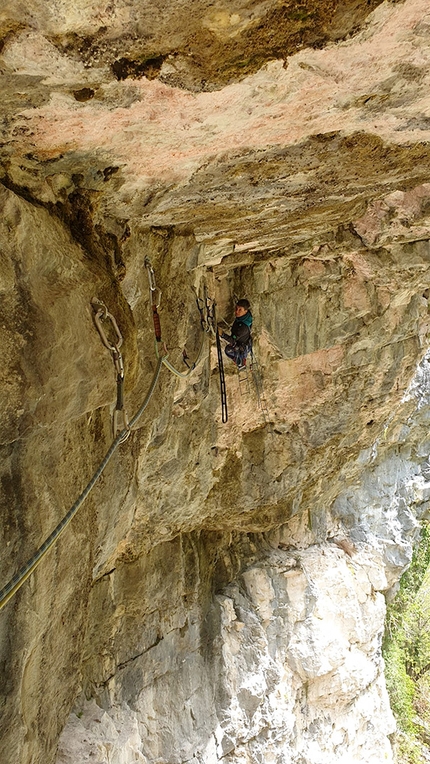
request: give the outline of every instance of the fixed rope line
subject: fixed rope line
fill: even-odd
[[[127,434],[134,426],[148,405],[157,384],[163,362],[164,357],[160,357],[147,394],[141,406],[131,420],[128,426],[119,433],[111,445],[104,458],[89,482],[73,505],[51,534],[39,548],[30,560],[24,564],[0,592],[0,611],[27,579],[35,569],[71,521],[85,500],[100,477],[119,445],[124,442]]]
[[[129,426],[132,429],[135,425],[148,405],[157,384],[161,369],[164,360],[164,356],[161,356],[158,360],[156,370],[155,370],[151,384],[145,399],[136,413],[130,421]]]

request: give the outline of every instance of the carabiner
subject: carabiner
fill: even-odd
[[[150,261],[148,257],[146,256],[144,260],[144,264],[147,269],[148,273],[149,289],[150,287],[151,292],[156,290],[157,287],[156,287],[154,270]]]
[[[158,309],[160,305],[162,292],[157,286],[156,283],[154,270],[150,261],[146,255],[144,262],[148,275],[149,288],[151,293],[151,303],[154,307]],[[154,294],[156,292],[157,296],[156,298]]]
[[[115,318],[108,310],[106,306],[95,298],[93,298],[92,303],[93,307],[96,311],[94,318],[95,324],[104,345],[111,353],[118,352],[123,342],[123,338]],[[110,342],[105,332],[102,321],[109,319],[116,335],[116,342]]]

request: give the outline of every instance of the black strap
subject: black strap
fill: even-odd
[[[117,390],[116,411],[122,411],[124,407],[124,376],[120,374],[117,374]]]
[[[221,343],[219,335],[217,331],[216,336],[218,363],[220,382],[221,402],[222,410],[222,422],[225,423],[229,420],[228,419],[227,398],[226,391],[224,371],[222,351]]]

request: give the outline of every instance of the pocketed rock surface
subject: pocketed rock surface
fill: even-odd
[[[386,693],[381,652],[386,594],[391,597],[409,561],[429,505],[430,95],[430,14],[425,0],[398,2],[204,2],[74,2],[47,0],[27,6],[6,1],[0,12],[2,110],[0,150],[1,478],[1,533],[0,586],[4,586],[57,526],[97,469],[112,442],[112,414],[116,398],[116,371],[95,327],[92,299],[102,300],[117,322],[123,337],[125,407],[130,419],[146,398],[157,364],[145,256],[150,258],[161,295],[159,310],[168,362],[185,374],[182,351],[201,360],[185,379],[163,366],[153,395],[128,440],[121,444],[76,516],[34,572],[0,612],[1,695],[0,754],[1,764],[186,764],[341,764],[393,762],[390,737],[395,728]],[[216,303],[217,320],[231,323],[234,300],[245,295],[252,303],[254,347],[259,373],[240,379],[231,362],[224,360],[229,422],[222,422],[214,336],[201,331],[194,290]]]

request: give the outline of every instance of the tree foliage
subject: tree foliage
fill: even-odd
[[[398,741],[398,761],[407,764],[418,764],[425,761],[422,754],[423,747],[428,751],[427,744],[430,733],[430,725],[427,732],[427,725],[430,719],[430,525],[425,525],[422,529],[420,540],[415,550],[410,567],[402,577],[398,594],[387,610],[386,631],[383,644],[383,650],[386,667],[386,680],[392,708],[397,720],[400,733]]]

